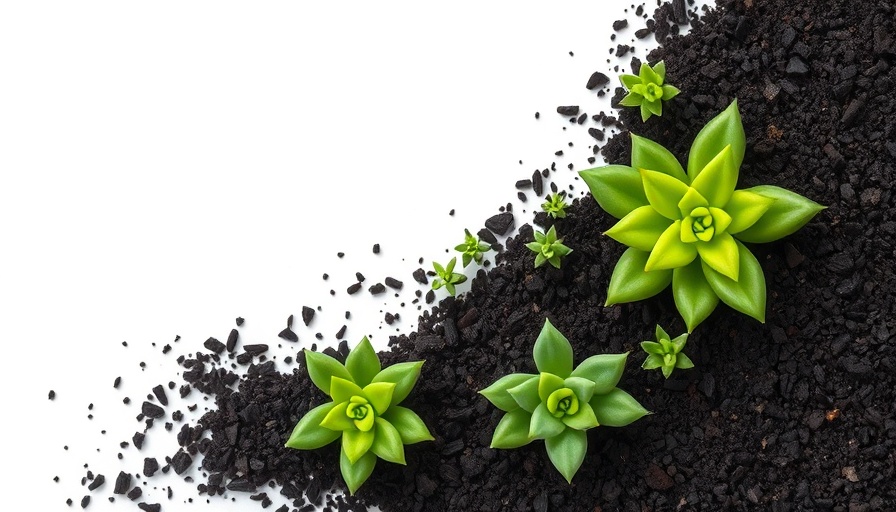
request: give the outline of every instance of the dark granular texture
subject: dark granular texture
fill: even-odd
[[[642,371],[639,341],[650,338],[657,322],[673,334],[685,330],[668,291],[640,303],[603,307],[609,277],[624,247],[601,234],[615,222],[589,196],[573,201],[564,219],[535,218],[542,228],[554,222],[573,251],[560,268],[533,268],[531,225],[522,225],[488,273],[480,269],[466,296],[446,299],[420,318],[418,331],[390,339],[391,350],[380,355],[384,366],[408,360],[426,360],[418,385],[403,404],[421,414],[436,441],[406,447],[407,467],[382,462],[354,497],[334,497],[328,491],[345,489],[338,471],[338,443],[309,453],[282,447],[297,420],[326,398],[310,383],[300,351],[292,374],[279,374],[272,361],[251,362],[241,377],[216,355],[199,354],[181,361],[189,388],[214,397],[215,407],[193,425],[183,425],[177,439],[183,448],[170,459],[175,470],[197,460],[204,477],[198,487],[203,495],[250,492],[262,507],[269,502],[270,482],[300,510],[363,510],[373,504],[385,511],[455,511],[878,510],[896,510],[896,273],[896,217],[892,185],[896,176],[896,11],[889,1],[806,0],[779,2],[722,0],[683,37],[672,36],[688,18],[684,1],[663,4],[648,25],[663,45],[647,59],[667,62],[667,80],[683,91],[664,108],[664,114],[642,124],[638,110],[621,110],[618,119],[597,115],[594,120],[623,129],[602,150],[610,163],[629,163],[629,129],[664,145],[684,162],[691,142],[704,123],[738,98],[748,143],[739,187],[768,184],[785,187],[829,206],[802,230],[780,242],[750,247],[764,267],[769,295],[765,325],[721,305],[691,336],[686,351],[697,366],[665,380],[659,373]],[[540,441],[516,450],[490,450],[491,435],[502,414],[477,392],[510,372],[534,372],[531,348],[546,317],[572,341],[577,362],[594,353],[632,352],[620,386],[655,413],[623,429],[600,427],[590,431],[587,458],[570,486],[551,465]],[[516,221],[507,210],[486,222],[489,229],[501,234]],[[344,361],[348,344],[323,352]],[[540,197],[542,174],[536,171],[531,184]],[[158,470],[156,459],[147,459],[144,475]],[[116,493],[130,486],[130,478],[119,476]],[[137,500],[142,492],[134,486],[127,497]],[[425,283],[422,270],[413,277]]]

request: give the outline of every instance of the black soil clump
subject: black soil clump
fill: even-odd
[[[530,225],[508,240],[490,272],[479,271],[468,294],[446,299],[420,318],[418,332],[391,338],[391,350],[380,355],[384,366],[408,360],[426,360],[419,383],[405,403],[426,421],[436,441],[407,447],[407,467],[379,461],[375,473],[353,497],[334,497],[329,491],[345,489],[338,471],[338,443],[310,453],[282,447],[298,419],[326,399],[308,379],[301,350],[291,375],[277,372],[272,361],[251,363],[245,376],[237,377],[217,353],[181,360],[191,387],[214,396],[216,407],[193,425],[184,424],[178,436],[182,449],[170,459],[178,474],[197,460],[205,477],[198,490],[212,497],[229,491],[270,492],[272,480],[297,509],[313,504],[340,510],[429,511],[854,510],[896,510],[896,277],[894,271],[896,224],[892,186],[896,173],[896,9],[887,1],[806,0],[785,2],[723,1],[695,21],[690,35],[670,36],[667,25],[689,21],[682,1],[663,5],[650,25],[663,43],[647,60],[667,62],[667,81],[683,91],[657,116],[642,124],[637,109],[620,111],[618,123],[625,131],[609,139],[603,151],[610,163],[629,164],[629,130],[663,144],[683,161],[698,129],[737,98],[748,142],[738,187],[771,184],[785,187],[829,207],[799,232],[779,242],[751,247],[764,268],[769,295],[765,325],[721,305],[691,336],[686,351],[697,366],[665,380],[658,372],[642,371],[639,342],[650,338],[657,322],[674,335],[685,330],[668,291],[639,303],[604,307],[608,280],[624,247],[601,234],[615,222],[588,196],[576,200],[555,223],[573,251],[560,268],[533,268]],[[577,362],[594,353],[632,352],[620,385],[654,414],[624,428],[599,427],[590,431],[586,461],[569,486],[548,460],[542,441],[514,450],[490,450],[490,438],[502,414],[477,392],[509,372],[535,372],[530,351],[546,317],[572,341]],[[513,214],[506,212],[489,219],[485,226],[501,235],[514,224]],[[140,496],[129,475],[120,474],[114,492]],[[323,351],[344,361],[348,345]],[[146,402],[143,413],[158,418],[161,407]],[[147,457],[143,474],[155,473],[159,463]],[[576,116],[578,107],[558,107],[561,115]],[[541,177],[536,172],[531,184],[541,196]],[[425,273],[418,269],[414,280],[426,283]]]

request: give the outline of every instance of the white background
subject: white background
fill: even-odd
[[[345,337],[352,344],[368,333],[381,348],[390,333],[412,331],[419,313],[413,305],[417,259],[448,261],[447,249],[462,241],[465,226],[475,231],[503,204],[514,201],[518,225],[529,220],[537,202],[517,203],[514,183],[557,161],[559,183],[575,182],[567,163],[584,170],[593,140],[584,127],[571,125],[554,111],[558,105],[577,104],[590,116],[610,107],[583,86],[592,72],[629,64],[608,54],[620,42],[630,43],[637,21],[613,43],[611,21],[628,16],[629,2],[568,2],[348,2],[5,2],[0,5],[0,260],[0,296],[4,345],[2,481],[4,510],[66,510],[66,497],[79,509],[85,464],[108,480],[93,496],[90,510],[137,509],[123,497],[108,504],[117,471],[140,472],[144,456],[172,454],[177,444],[156,425],[142,452],[116,446],[143,426],[134,419],[151,386],[180,381],[175,356],[198,350],[209,335],[224,341],[238,316],[246,317],[241,342],[279,344],[278,333],[292,313],[300,342],[278,353],[280,358],[312,343],[318,331],[331,345],[348,309],[353,314]],[[166,476],[142,485],[148,502],[161,502],[165,511],[197,509],[181,504],[196,487]],[[405,282],[404,291],[371,298],[365,288],[391,275]],[[368,277],[361,294],[345,294],[357,270]],[[309,329],[300,320],[302,305],[321,307]],[[241,506],[218,498],[199,509],[236,510]],[[389,328],[382,321],[384,312],[400,313],[402,320]],[[183,337],[167,357],[160,350],[177,335]],[[166,500],[162,487],[174,485],[174,500]],[[124,378],[120,390],[111,386],[116,375]]]

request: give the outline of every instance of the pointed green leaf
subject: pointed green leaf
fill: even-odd
[[[525,244],[526,247],[530,250],[536,253],[540,253],[541,252],[542,244],[536,241],[537,242],[530,242]]]
[[[546,319],[533,348],[533,356],[538,372],[554,374],[562,379],[568,376],[573,368],[573,354],[571,346],[567,338]]]
[[[596,383],[593,381],[583,377],[571,376],[563,381],[563,387],[565,387],[573,390],[578,400],[583,403],[590,401],[591,397],[593,396]]]
[[[391,405],[395,405],[399,404],[406,398],[413,388],[416,383],[419,376],[423,361],[414,361],[395,364],[383,370],[374,377],[372,382],[391,382],[396,384],[392,397]]]
[[[376,455],[371,452],[367,452],[358,460],[353,464],[348,457],[343,446],[340,455],[340,468],[342,476],[349,490],[350,494],[354,494],[357,490],[369,477],[372,473],[375,467],[377,459]]]
[[[643,96],[633,92],[630,92],[619,101],[619,106],[632,107],[639,106],[644,100]]]
[[[540,251],[536,256],[534,263],[534,268],[538,268],[543,265],[546,261],[548,261],[546,257]]]
[[[680,220],[681,215],[678,205],[689,189],[687,184],[674,177],[664,173],[645,169],[639,169],[645,194],[649,203],[658,213],[671,220]]]
[[[569,484],[584,460],[587,450],[587,436],[585,431],[570,429],[565,429],[562,433],[556,436],[545,440],[546,451],[554,467],[563,475]]]
[[[739,257],[739,280],[735,281],[715,271],[704,262],[702,262],[702,268],[707,281],[719,298],[729,306],[764,323],[765,319],[766,297],[766,288],[764,274],[758,261],[748,249],[739,242],[737,242]]]
[[[365,396],[362,389],[358,385],[351,381],[339,377],[333,376],[331,379],[330,394],[335,403],[340,403],[350,400],[353,396]]]
[[[650,65],[643,61],[639,69],[639,76],[643,84],[652,83],[657,84],[661,84],[662,80],[659,76]],[[665,69],[663,65],[663,70]]]
[[[621,256],[615,267],[609,283],[606,305],[608,306],[619,303],[632,302],[652,297],[667,287],[672,282],[672,270],[658,270],[647,273],[644,269],[650,253],[632,248],[628,248]]]
[[[685,345],[689,335],[688,333],[684,333],[671,340],[674,350],[676,354],[681,352],[681,351]]]
[[[529,444],[532,440],[529,436],[529,426],[531,422],[532,414],[522,409],[518,409],[504,415],[496,427],[493,436],[490,447],[494,449],[510,449],[515,448]]]
[[[693,180],[691,186],[696,190],[708,201],[710,206],[723,207],[728,203],[736,187],[739,175],[739,168],[735,166],[732,146],[729,144],[713,157]]]
[[[354,381],[348,370],[339,362],[335,359],[325,354],[311,351],[305,349],[304,352],[309,376],[314,384],[326,394],[330,396],[330,387],[332,377],[337,377],[351,381]]]
[[[445,269],[446,274],[450,274],[454,272],[453,271],[456,265],[456,257],[453,257],[449,262]]]
[[[369,384],[363,388],[363,396],[366,396],[368,400],[378,415],[384,414],[389,408],[392,402],[396,384],[391,382],[378,382]]]
[[[689,332],[693,331],[697,326],[711,314],[718,304],[719,298],[707,281],[704,275],[701,262],[695,259],[691,264],[674,270],[672,281],[673,296],[676,306],[686,323]]]
[[[353,378],[356,384],[363,387],[370,383],[375,375],[381,370],[381,365],[378,357],[367,337],[365,336],[358,345],[354,347],[347,357],[345,366]]]
[[[542,372],[539,377],[538,394],[540,401],[545,402],[547,401],[549,396],[555,391],[564,387],[564,379],[561,378],[551,373]]]
[[[662,373],[664,377],[664,378],[668,379],[671,375],[674,369],[674,365],[668,365],[664,364],[661,368]]]
[[[560,420],[552,415],[548,410],[546,404],[542,403],[533,412],[529,428],[528,435],[530,439],[548,439],[556,436],[566,430],[566,425]]]
[[[663,355],[665,352],[661,344],[654,342],[648,341],[644,341],[640,343],[640,345],[643,351],[649,354]]]
[[[545,238],[547,244],[550,245],[557,241],[557,235],[555,226],[552,225],[546,233]]]
[[[694,365],[690,358],[686,355],[682,353],[678,353],[675,367],[681,369],[689,369],[694,367]]]
[[[661,215],[651,206],[642,206],[632,211],[608,230],[604,234],[625,245],[644,251],[651,251],[662,234],[668,227],[670,223],[669,219]]]
[[[716,271],[727,277],[736,281],[739,276],[739,254],[738,246],[733,237],[727,233],[717,234],[708,242],[700,242],[693,244],[696,247],[702,261]]]
[[[664,61],[660,61],[655,65],[652,68],[658,79],[657,84],[661,84],[665,81],[666,69]]]
[[[640,111],[642,119],[642,122],[646,122],[653,114],[650,109],[647,102],[646,97],[640,104]]]
[[[554,244],[553,249],[555,254],[560,257],[564,257],[574,251],[567,246],[563,244],[558,241],[558,242]]]
[[[431,441],[434,439],[424,422],[415,412],[407,408],[400,406],[392,406],[382,417],[388,421],[398,430],[403,444],[408,445],[414,444],[425,441]]]
[[[657,340],[664,339],[670,339],[670,337],[668,333],[658,324],[657,323],[655,330],[655,337]]]
[[[684,183],[690,183],[686,175],[683,168],[677,159],[663,146],[649,139],[631,133],[631,159],[632,167],[638,169],[644,169],[664,173],[673,177]]]
[[[512,388],[508,388],[508,393],[521,408],[531,414],[541,401],[538,391],[540,376],[534,376]]]
[[[663,94],[662,100],[666,101],[670,100],[675,97],[680,93],[679,89],[671,85],[666,84],[662,86]]]
[[[694,261],[697,255],[697,248],[695,243],[686,243],[681,241],[681,225],[682,221],[678,220],[669,226],[659,238],[646,263],[644,270],[648,272],[659,270],[669,270],[685,266]]]
[[[611,392],[601,395],[595,395],[590,402],[599,423],[604,426],[620,427],[625,426],[641,418],[649,412],[645,409],[630,395],[619,388],[615,388]]]
[[[653,114],[658,116],[662,116],[662,104],[661,100],[648,101],[644,100],[646,101],[642,104],[647,106],[648,110]]]
[[[433,266],[438,275],[442,276],[446,273],[445,269],[442,265],[437,262],[433,261]]]
[[[652,370],[663,366],[664,361],[662,356],[654,353],[650,353],[647,357],[643,364],[642,363],[642,368],[646,370]]]
[[[335,431],[321,426],[321,422],[337,404],[329,402],[314,408],[304,415],[294,428],[289,438],[285,444],[286,447],[304,450],[311,450],[319,448],[329,444],[336,440],[342,435],[342,431]]]
[[[687,173],[693,183],[696,178],[713,158],[718,155],[725,146],[731,145],[734,168],[739,169],[742,162],[745,150],[745,136],[736,98],[727,109],[708,122],[698,134],[691,146],[687,169]]]
[[[523,383],[538,375],[518,373],[512,373],[504,376],[486,388],[479,392],[494,405],[505,412],[509,412],[519,408],[519,404],[510,395],[507,390]]]
[[[405,459],[404,447],[400,433],[390,422],[381,417],[375,418],[375,433],[373,442],[370,449],[375,455],[384,460],[402,465],[406,464]]]
[[[647,199],[639,172],[631,167],[619,165],[610,165],[578,172],[580,176],[589,188],[591,193],[602,209],[617,219],[621,219],[638,207],[648,205]]]
[[[570,377],[580,377],[591,381],[595,383],[593,394],[605,394],[615,388],[621,378],[627,360],[628,352],[620,354],[601,354],[592,356],[586,359],[574,369]]]
[[[342,444],[343,450],[351,463],[353,464],[359,460],[362,456],[368,452],[375,438],[375,431],[372,429],[368,431],[354,430],[347,430],[342,433]]]
[[[570,416],[565,416],[560,419],[567,427],[578,430],[587,430],[598,426],[599,424],[589,403],[581,403],[578,411],[574,414]]]
[[[335,431],[342,431],[356,428],[352,419],[347,416],[346,412],[349,402],[345,401],[335,405],[320,423],[320,426]]]
[[[619,76],[620,80],[624,87],[630,90],[636,85],[642,83],[641,78],[635,75],[625,74],[620,74]]]
[[[727,230],[730,234],[737,234],[752,226],[765,214],[776,200],[747,190],[735,190],[730,200],[724,208],[732,220]]]
[[[759,243],[774,241],[797,231],[825,207],[813,201],[791,191],[776,186],[764,185],[745,189],[745,191],[750,192],[774,199],[775,201],[764,214],[753,225],[737,234],[737,238],[743,241]]]

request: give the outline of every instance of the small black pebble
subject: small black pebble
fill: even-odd
[[[403,287],[403,282],[391,277],[386,277],[385,280],[385,284],[389,287],[397,290],[401,290]]]
[[[239,328],[240,325],[241,327],[244,322],[244,319],[241,317],[237,317],[236,320],[236,324]]]
[[[558,114],[569,116],[577,116],[579,112],[579,106],[558,106],[556,110]]]
[[[362,287],[361,283],[355,283],[350,286],[346,290],[349,295],[352,295],[358,292]]]
[[[54,390],[50,390],[48,394],[49,401],[50,400],[54,400],[56,395],[55,391]]]
[[[343,258],[345,254],[344,252],[338,252],[337,255],[339,258]]]
[[[89,504],[91,499],[89,495],[85,495],[81,500],[80,504],[81,508],[86,508]]]
[[[313,308],[307,306],[303,306],[302,311],[302,315],[303,323],[308,327],[314,317],[315,312]]]
[[[376,283],[367,290],[373,295],[377,295],[382,293],[386,291],[386,290],[385,286],[381,283]]]
[[[379,254],[380,252],[380,244],[374,244],[372,250],[374,254]]]
[[[606,75],[596,70],[591,76],[587,82],[586,87],[588,90],[592,90],[597,87],[602,86],[609,83],[609,77]]]

